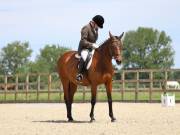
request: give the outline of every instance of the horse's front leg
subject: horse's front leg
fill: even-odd
[[[91,90],[91,107],[90,118],[91,118],[90,122],[93,122],[95,120],[94,115],[94,107],[96,103],[96,97],[97,89],[97,85],[92,85]]]
[[[116,120],[113,114],[112,103],[112,98],[111,94],[112,90],[112,81],[108,81],[110,82],[105,83],[108,100],[109,110],[109,115],[111,119],[111,122],[114,122]]]
[[[65,100],[65,102],[67,110],[67,117],[69,122],[70,122],[74,121],[72,117],[71,111],[72,109],[72,102],[71,102],[67,100]]]

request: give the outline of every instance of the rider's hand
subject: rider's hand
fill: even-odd
[[[97,44],[93,43],[92,47],[95,49],[99,47]]]

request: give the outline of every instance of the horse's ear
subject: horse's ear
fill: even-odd
[[[109,30],[109,35],[111,39],[113,36]]]
[[[124,31],[119,37],[120,40],[123,36],[124,34]]]

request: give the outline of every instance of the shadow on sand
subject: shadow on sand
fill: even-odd
[[[75,120],[70,122],[65,120],[46,120],[44,121],[33,121],[31,122],[35,122],[39,123],[37,122],[44,123],[92,123],[89,121],[79,121]]]

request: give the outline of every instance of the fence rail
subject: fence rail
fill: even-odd
[[[145,69],[141,70],[123,70],[119,72],[116,70],[113,83],[113,93],[112,93],[114,101],[137,102],[159,102],[161,94],[166,92],[175,93],[176,97],[176,102],[180,102],[180,89],[171,88],[167,89],[166,85],[168,81],[175,81],[180,82],[180,69],[166,69],[162,70],[152,69]],[[37,74],[17,74],[13,76],[7,75],[0,75],[0,103],[4,103],[29,102],[63,102],[63,90],[62,85],[56,73],[48,74],[42,73]],[[77,94],[75,96],[75,102],[85,102],[90,101],[90,87],[86,87],[78,86]],[[105,87],[101,84],[98,88],[97,99],[99,101],[106,101],[106,94]]]

